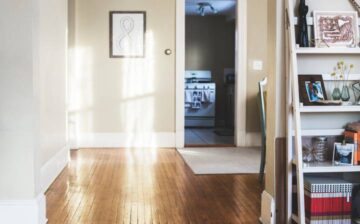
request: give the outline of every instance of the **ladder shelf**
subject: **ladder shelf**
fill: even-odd
[[[300,47],[295,49],[295,53],[301,55],[307,55],[326,54],[330,54],[347,55],[351,55],[355,54],[355,55],[359,54],[360,56],[360,48],[320,48],[312,47],[304,48]]]
[[[332,162],[318,162],[316,163],[303,163],[303,173],[330,173],[349,172],[360,172],[360,165],[344,166],[340,166],[332,164]],[[296,160],[293,160],[293,164],[296,165],[298,165],[297,164]]]
[[[360,112],[360,106],[301,106],[300,107],[295,109],[295,111],[297,110],[301,113],[331,113],[350,112]]]
[[[299,95],[299,82],[298,75],[303,74],[311,74],[311,69],[310,64],[314,63],[314,70],[318,71],[323,69],[319,66],[325,66],[322,75],[324,80],[330,82],[334,81],[329,73],[334,65],[325,63],[333,63],[334,59],[343,60],[347,57],[351,61],[356,63],[356,71],[359,72],[360,63],[356,62],[360,54],[360,48],[336,48],[298,47],[296,40],[296,27],[298,23],[298,18],[294,15],[297,8],[295,5],[298,1],[288,0],[286,2],[286,103],[287,135],[287,201],[288,206],[287,211],[287,222],[290,223],[294,222],[302,224],[306,222],[305,216],[304,181],[304,175],[315,174],[329,174],[333,173],[339,175],[342,173],[360,173],[360,165],[346,166],[338,166],[333,164],[332,161],[320,163],[304,163],[302,159],[303,137],[305,142],[309,137],[316,136],[333,136],[337,138],[343,135],[346,123],[342,124],[342,122],[355,119],[358,113],[360,119],[360,105],[318,106],[305,106],[300,102]],[[292,207],[292,195],[296,192],[297,196],[297,215],[293,214]],[[297,189],[293,192],[293,168],[296,168]],[[351,74],[347,81],[356,81],[360,80],[360,74]],[[313,17],[308,17],[307,20],[309,27],[314,25]],[[345,119],[340,119],[333,123],[327,122],[339,116]],[[316,121],[316,125],[312,126],[312,121],[321,118],[324,120]],[[317,60],[322,63],[316,64],[313,60]],[[302,66],[297,66],[300,61]],[[308,68],[303,68],[305,64]],[[322,122],[325,122],[321,128]],[[304,123],[303,120],[309,121]],[[305,124],[303,128],[301,124]]]

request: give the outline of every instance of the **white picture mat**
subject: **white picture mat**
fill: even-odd
[[[346,147],[347,149],[351,148],[351,162],[349,163],[342,163],[339,161],[335,161],[335,159],[337,152],[337,147],[339,147],[343,146],[342,143],[334,143],[333,156],[333,163],[337,165],[352,165],[354,164],[354,160],[355,146],[354,144],[346,144]]]
[[[112,14],[112,47],[112,56],[136,57],[140,57],[144,56],[144,37],[145,15],[142,13],[116,13],[116,12]]]
[[[359,30],[358,17],[358,13],[355,11],[315,11],[313,12],[314,16],[314,32],[316,47],[357,47],[359,42]],[[353,44],[351,41],[346,42],[342,42],[332,43],[326,42],[326,44],[322,41],[323,39],[320,32],[319,21],[320,17],[334,17],[336,16],[349,16],[353,18],[352,22],[352,29],[354,33],[354,40]]]

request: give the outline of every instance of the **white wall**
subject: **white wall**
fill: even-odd
[[[1,29],[0,41],[0,137],[0,200],[4,200],[32,198],[36,195],[36,187],[39,171],[34,169],[36,165],[35,151],[38,147],[38,143],[36,139],[38,132],[37,125],[38,121],[37,110],[38,103],[35,97],[34,82],[34,58],[33,39],[32,32],[34,19],[32,14],[33,6],[31,1],[2,1],[0,8],[0,31]]]
[[[356,11],[354,7],[351,5],[350,1],[336,0],[331,0],[331,4],[330,5],[328,0],[307,0],[306,3],[309,7],[309,12],[308,16],[312,16],[312,11],[316,10],[327,11]],[[299,2],[299,0],[293,0],[295,6],[298,6]],[[296,11],[295,15],[299,14]],[[297,9],[296,7],[295,12]]]
[[[67,142],[66,135],[66,92],[67,36],[67,1],[61,0],[41,0],[40,9],[40,21],[39,25],[40,29],[39,42],[40,40],[39,51],[40,62],[39,77],[40,119],[41,141],[41,163],[43,165],[64,147],[65,147]]]
[[[19,0],[17,1],[2,1],[0,5],[0,42],[0,179],[0,223],[45,223],[45,205],[44,190],[59,173],[67,162],[66,137],[65,89],[66,65],[66,52],[67,2],[62,0],[41,0],[31,1]]]

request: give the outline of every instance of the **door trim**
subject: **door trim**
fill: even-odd
[[[246,96],[247,90],[246,86],[247,80],[247,0],[237,0],[236,19],[236,38],[235,61],[236,78],[235,93],[235,145],[239,147],[248,145],[246,129]],[[185,0],[176,0],[176,77],[175,87],[176,91],[176,110],[175,114],[176,122],[175,126],[176,138],[176,148],[184,148],[185,144],[185,120],[184,116],[185,112],[184,107],[184,85],[185,63]]]
[[[237,0],[236,21],[236,38],[235,61],[236,61],[235,66],[236,75],[235,96],[235,145],[239,147],[242,146],[242,147],[249,146],[247,139],[246,126],[246,113],[247,99],[246,101],[247,93],[247,30],[247,0]]]
[[[176,0],[176,60],[176,80],[175,84],[176,94],[176,110],[175,114],[176,122],[175,126],[176,130],[176,148],[184,148],[185,142],[185,120],[184,115],[185,117],[184,98],[184,92],[185,84],[184,86],[185,70],[185,0]]]

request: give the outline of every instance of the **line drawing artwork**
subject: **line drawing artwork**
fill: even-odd
[[[357,43],[358,35],[358,21],[357,12],[336,12],[314,11],[314,23],[316,46],[319,47],[356,47]]]
[[[134,19],[128,16],[121,18],[119,26],[120,26],[121,34],[117,39],[116,43],[117,43],[116,45],[119,50],[123,50],[125,49],[127,44],[131,44],[132,40],[131,33],[134,31],[135,23]]]
[[[143,58],[145,54],[145,43],[146,21],[146,11],[110,11],[110,58],[121,58],[125,57],[134,58]]]
[[[347,16],[345,17],[341,16],[337,16],[335,17],[320,17],[319,21],[320,29],[321,33],[322,31],[322,39],[327,42],[333,43],[340,42],[346,42],[353,43],[354,39],[354,34],[352,30],[352,24],[353,20],[352,17]]]

